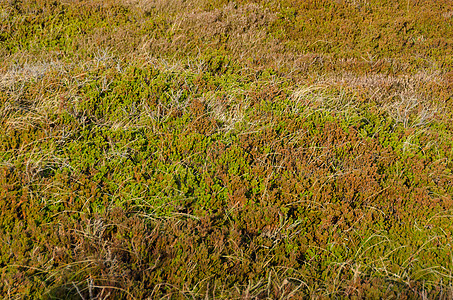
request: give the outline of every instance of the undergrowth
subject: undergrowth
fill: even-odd
[[[449,1],[235,1],[73,1],[0,1],[0,293],[7,299],[172,299],[197,298],[218,299],[380,298],[453,298],[452,277],[453,131],[452,122],[453,4]]]

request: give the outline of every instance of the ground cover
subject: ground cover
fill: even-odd
[[[236,1],[25,1],[0,1],[0,244],[1,294],[10,299],[35,298],[53,299],[232,298],[245,299],[352,298],[452,298],[452,278],[453,131],[452,122],[453,64],[453,4],[449,1]]]

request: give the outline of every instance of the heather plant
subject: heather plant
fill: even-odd
[[[452,298],[451,249],[453,180],[452,91],[452,3],[448,1],[236,1],[70,1],[0,1],[0,287],[6,299],[103,299],[208,298],[235,299],[368,298]]]

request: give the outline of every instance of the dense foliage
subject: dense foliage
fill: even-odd
[[[0,1],[0,294],[10,299],[50,299],[237,298],[241,299],[356,298],[453,298],[453,214],[453,2],[446,0],[413,1],[337,0],[210,1],[206,0],[68,1]]]

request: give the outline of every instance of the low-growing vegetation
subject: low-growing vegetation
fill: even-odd
[[[0,2],[0,294],[7,299],[172,299],[431,298],[448,299],[453,297],[453,2],[448,0],[410,1],[345,0],[273,1],[177,0],[93,1],[7,0]]]

